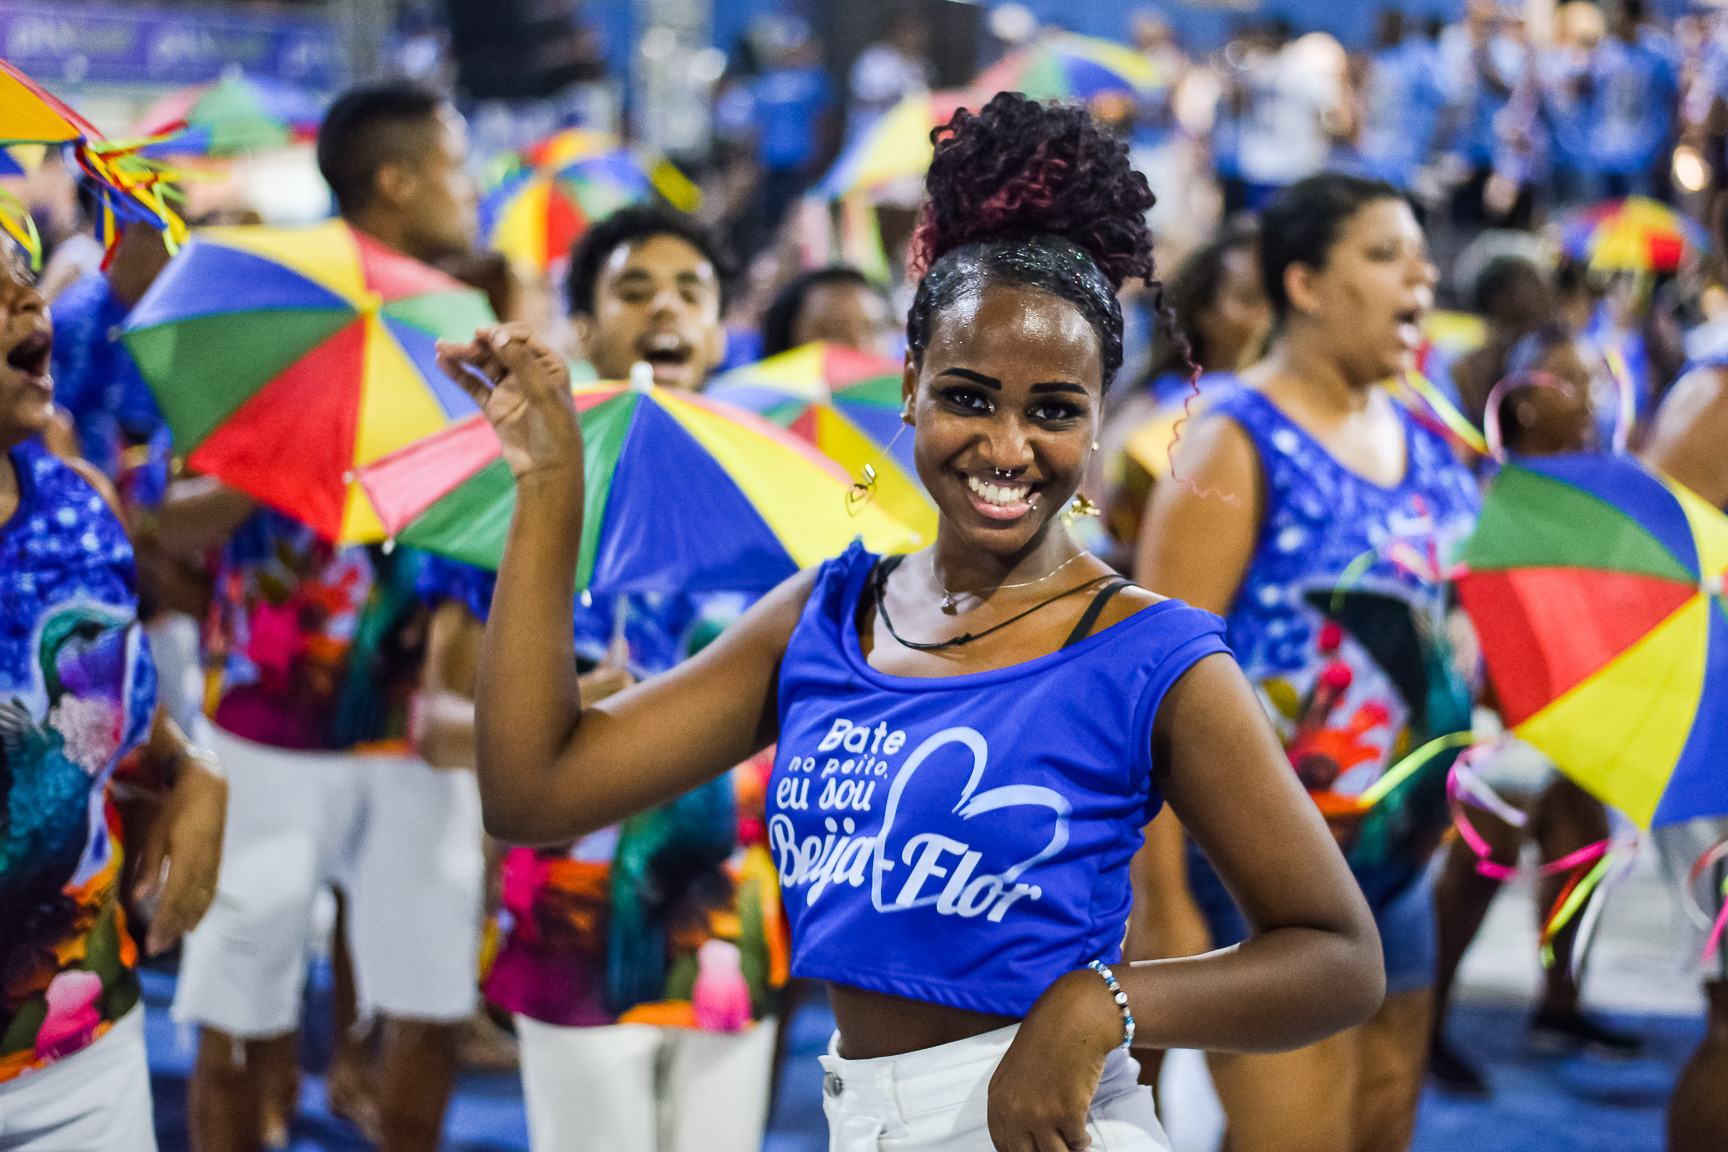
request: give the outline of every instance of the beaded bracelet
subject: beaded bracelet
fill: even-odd
[[[1088,966],[1103,978],[1124,1019],[1124,1038],[1120,1046],[1123,1050],[1130,1048],[1134,1040],[1136,1024],[1128,1004],[1128,999],[1112,970],[1100,961],[1093,960]]]

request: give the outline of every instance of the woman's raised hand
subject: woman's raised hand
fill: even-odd
[[[526,324],[498,324],[477,330],[471,342],[438,341],[437,356],[441,369],[470,395],[500,437],[503,458],[518,479],[532,472],[582,467],[583,452],[580,429],[571,395],[568,367],[563,357],[533,336]]]

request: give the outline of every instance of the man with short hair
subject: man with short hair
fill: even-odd
[[[662,207],[648,205],[625,208],[592,228],[572,253],[567,289],[578,354],[590,362],[600,379],[625,379],[636,361],[649,363],[657,385],[699,391],[709,374],[724,359],[726,336],[721,320],[730,263],[711,235],[692,218]]]
[[[420,672],[423,618],[414,592],[419,558],[406,549],[331,546],[307,526],[205,478],[176,483],[162,512],[161,538],[180,552],[222,551],[203,645],[213,705],[203,739],[221,753],[230,773],[230,823],[215,913],[186,944],[174,1011],[204,1028],[190,1089],[190,1133],[196,1152],[223,1152],[260,1147],[259,1103],[273,1055],[297,1029],[317,893],[327,885],[345,891],[360,1011],[385,1019],[378,1125],[385,1152],[433,1152],[454,1081],[456,1027],[474,1009],[483,872],[479,795],[471,772],[440,772],[407,751],[407,711]],[[477,233],[476,190],[465,168],[467,134],[461,116],[437,95],[409,84],[353,89],[332,106],[320,131],[317,158],[343,217],[359,232],[424,263],[467,253]]]

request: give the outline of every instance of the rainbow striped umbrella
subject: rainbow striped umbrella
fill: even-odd
[[[756,412],[807,441],[853,476],[862,479],[869,467],[875,474],[874,501],[927,541],[934,539],[937,514],[916,475],[912,437],[902,420],[901,364],[841,345],[815,342],[718,376],[705,391],[706,396]]]
[[[1030,47],[1010,54],[980,75],[971,88],[986,98],[1000,91],[1017,91],[1034,100],[1089,101],[1108,94],[1130,97],[1154,93],[1170,84],[1172,78],[1144,54],[1116,42],[1069,33],[1060,33],[1046,37]]]
[[[1645,197],[1635,196],[1603,202],[1577,212],[1562,224],[1561,245],[1571,259],[1587,262],[1593,270],[1668,273],[1676,271],[1686,250],[1707,251],[1708,235],[1697,222],[1659,202]]]
[[[654,183],[632,153],[619,148],[572,160],[557,169],[523,169],[509,176],[483,198],[480,209],[481,233],[489,247],[513,259],[543,270],[569,253],[572,244],[592,224],[625,206],[651,198]]]
[[[843,150],[814,192],[825,199],[841,199],[854,194],[866,194],[908,179],[921,179],[928,170],[933,156],[932,130],[948,122],[956,110],[969,102],[967,92],[920,92],[906,96]],[[975,108],[982,101],[972,101]]]
[[[916,546],[916,535],[873,503],[848,509],[848,480],[838,467],[792,435],[750,413],[686,392],[609,383],[575,388],[585,448],[585,510],[577,584],[598,593],[765,589],[846,547],[857,536],[878,551],[902,551]],[[402,542],[489,569],[498,567],[514,507],[515,487],[492,426],[478,415],[360,469],[360,479],[386,527]]]
[[[1728,776],[1721,753],[1728,738],[1728,610],[1723,597],[1723,577],[1728,568],[1728,518],[1681,486],[1623,456],[1569,455],[1517,459],[1502,469],[1487,494],[1477,528],[1463,551],[1468,571],[1457,580],[1460,599],[1475,624],[1507,724],[1583,787],[1647,827],[1728,813]]]
[[[384,530],[356,484],[356,468],[477,411],[469,397],[437,368],[434,347],[437,337],[466,338],[493,318],[482,294],[359,233],[338,219],[307,229],[237,227],[202,230],[169,264],[127,319],[124,342],[150,386],[188,464],[304,522],[332,541],[382,540]]]
[[[230,156],[279,148],[316,138],[324,110],[312,94],[292,85],[268,78],[247,76],[235,71],[213,82],[185,88],[161,98],[145,112],[132,134],[145,137],[174,132],[172,138],[147,148],[147,154]]]

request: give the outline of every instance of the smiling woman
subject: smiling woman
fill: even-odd
[[[1093,450],[1105,387],[1121,363],[1120,282],[1152,273],[1146,181],[1085,113],[1005,94],[939,129],[916,251],[924,274],[912,313],[903,391],[918,470],[941,512],[936,543],[913,556],[883,560],[859,546],[782,584],[696,658],[588,708],[580,701],[567,623],[582,525],[583,448],[561,363],[517,329],[490,329],[440,355],[493,422],[518,483],[518,501],[481,657],[476,721],[482,801],[493,833],[518,842],[562,842],[688,791],[777,741],[766,819],[792,929],[792,975],[828,981],[839,1031],[822,1063],[834,1148],[863,1152],[887,1138],[909,1152],[1036,1152],[1099,1145],[1135,1152],[1169,1148],[1126,1049],[1131,1044],[1259,1051],[1300,1046],[1366,1018],[1381,998],[1370,915],[1323,823],[1297,787],[1250,689],[1227,655],[1217,617],[1129,585],[1070,539],[1059,518]],[[1168,799],[1245,904],[1254,936],[1233,952],[1116,968],[1130,903],[1129,866],[1145,823]]]

